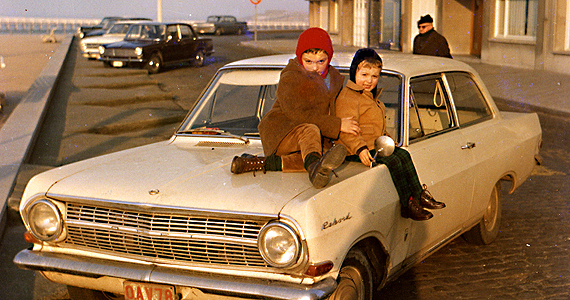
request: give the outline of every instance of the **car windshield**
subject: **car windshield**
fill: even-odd
[[[212,23],[218,22],[219,18],[220,17],[213,16],[211,16],[207,18],[207,22],[214,22]]]
[[[109,29],[108,34],[126,34],[131,24],[116,23]]]
[[[226,133],[238,136],[259,136],[257,127],[261,119],[271,108],[276,99],[276,93],[281,69],[228,69],[219,73],[179,129],[178,134],[192,133],[207,134],[219,134]],[[397,137],[399,132],[400,103],[402,82],[401,77],[391,74],[383,74],[378,84],[383,89],[381,99],[385,104],[386,110],[387,130],[392,137]]]
[[[140,25],[132,25],[129,30],[126,36],[126,39],[130,40],[149,39],[151,40],[163,38],[165,31],[165,27],[166,26],[162,25],[142,24]]]

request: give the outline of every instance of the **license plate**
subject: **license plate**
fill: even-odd
[[[123,67],[123,62],[121,61],[113,61],[112,64],[113,67]]]
[[[173,286],[162,285],[158,284],[146,283],[133,282],[125,281],[123,285],[124,287],[124,291],[125,299],[128,300],[134,299],[139,300],[139,299],[146,300],[176,300],[176,296],[175,291]]]

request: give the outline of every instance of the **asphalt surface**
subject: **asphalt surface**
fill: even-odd
[[[545,162],[513,195],[507,195],[508,185],[503,186],[504,196],[503,218],[499,238],[493,244],[485,246],[473,246],[458,238],[389,284],[378,295],[378,299],[570,299],[570,263],[567,258],[570,248],[570,229],[567,199],[570,192],[567,182],[570,162],[567,144],[570,109],[567,95],[570,95],[570,76],[546,72],[486,65],[473,58],[455,58],[465,60],[479,72],[501,109],[539,112],[544,134],[545,147],[542,152]],[[199,70],[201,77],[187,77],[187,66],[177,66],[164,73],[150,76],[133,69],[109,70],[77,56],[77,49],[71,49],[54,98],[61,100],[49,107],[43,132],[54,132],[47,136],[39,136],[27,162],[22,166],[13,195],[15,200],[29,177],[39,171],[97,155],[168,138],[172,133],[179,117],[192,105],[195,98],[191,93],[198,93],[218,67],[237,50],[245,58],[256,47],[268,52],[290,52],[295,43],[288,41],[272,41],[246,42],[250,48],[237,45],[233,48],[218,52],[207,67]],[[34,272],[14,269],[10,264],[14,253],[27,246],[20,240],[24,229],[16,222],[9,222],[0,245],[0,280],[0,297],[8,299],[68,299],[65,287],[50,283]],[[136,96],[139,91],[143,94],[150,94],[154,100]],[[130,92],[123,96],[122,91],[126,87]],[[10,244],[23,245],[13,249]],[[110,70],[116,74],[112,77],[108,76]]]

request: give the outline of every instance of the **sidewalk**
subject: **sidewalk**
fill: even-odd
[[[8,199],[16,182],[19,171],[26,158],[44,114],[47,109],[52,89],[55,84],[71,43],[71,35],[54,44],[43,44],[41,35],[0,35],[0,55],[4,56],[6,67],[0,71],[0,89],[6,94],[7,106],[0,118],[0,234],[4,233],[4,227],[6,220],[5,215]]]

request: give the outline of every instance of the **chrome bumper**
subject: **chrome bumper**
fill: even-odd
[[[298,284],[258,279],[237,278],[228,276],[194,272],[179,269],[167,268],[150,264],[143,265],[112,261],[53,253],[46,253],[27,250],[22,250],[14,257],[14,262],[19,268],[40,271],[48,271],[94,278],[107,276],[129,280],[196,288],[206,293],[239,297],[273,299],[297,299],[302,300],[323,299],[335,290],[337,284],[333,278],[328,278],[309,286]]]

